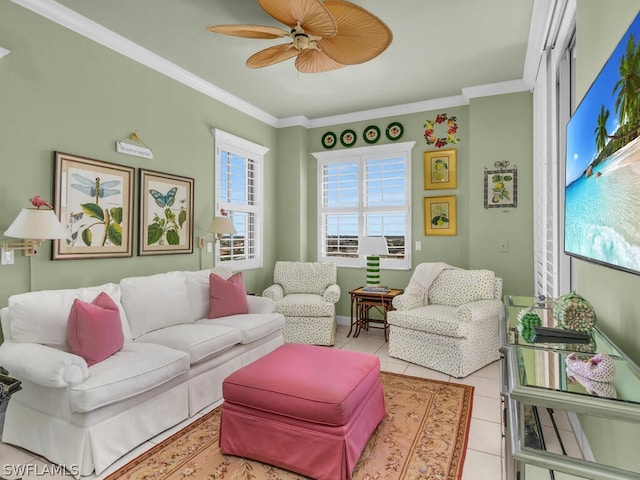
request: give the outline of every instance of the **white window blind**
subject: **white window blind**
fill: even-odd
[[[215,150],[215,182],[216,186],[215,207],[215,215],[229,215],[237,233],[223,236],[216,245],[216,262],[230,262],[230,266],[235,270],[254,268],[260,268],[262,264],[262,172],[263,156],[269,149],[214,128]]]
[[[318,159],[318,233],[318,257],[320,261],[332,261],[341,266],[363,266],[365,259],[358,257],[358,241],[361,236],[385,236],[390,254],[381,258],[382,268],[410,268],[411,196],[411,150],[415,142],[401,144],[359,148],[354,150],[331,152],[320,152],[312,154]]]

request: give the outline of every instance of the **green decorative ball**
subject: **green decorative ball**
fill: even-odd
[[[518,324],[517,329],[520,333],[523,339],[531,344],[535,333],[533,329],[534,326],[542,326],[542,321],[538,314],[534,310],[530,308],[522,309],[518,314]]]
[[[586,332],[590,332],[596,323],[596,315],[594,309],[588,301],[578,294],[574,292],[560,296],[554,303],[552,313],[560,326],[570,330]]]

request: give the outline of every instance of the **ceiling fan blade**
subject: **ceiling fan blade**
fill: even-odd
[[[334,17],[338,25],[338,31],[335,36],[317,41],[320,48],[330,57],[339,63],[349,65],[363,63],[369,61],[382,53],[391,43],[393,36],[388,26],[377,17],[361,7],[345,0],[326,0],[324,4]]]
[[[308,33],[324,37],[329,37],[335,35],[337,30],[337,25],[335,20],[321,0],[258,0],[259,5],[270,15],[277,20],[291,28],[295,27],[299,23],[304,30]]]
[[[267,39],[282,38],[280,37],[289,36],[288,31],[278,27],[255,25],[219,25],[207,27],[207,30],[211,32],[248,38]]]
[[[317,73],[334,70],[347,66],[336,62],[322,51],[314,49],[308,49],[306,50],[302,50],[296,59],[295,65],[298,71],[302,73]]]
[[[249,68],[260,68],[278,63],[298,55],[299,51],[292,46],[294,45],[290,43],[288,44],[278,45],[264,49],[251,56],[246,63]]]

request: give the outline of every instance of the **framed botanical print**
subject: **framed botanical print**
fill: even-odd
[[[193,253],[193,215],[194,179],[186,177],[143,169],[139,169],[140,187],[139,244],[138,255],[149,255]]]
[[[54,206],[59,218],[67,233],[66,239],[54,240],[52,255],[53,260],[132,256],[133,222],[134,168],[55,151],[55,163]]]
[[[447,149],[449,150],[431,151],[424,152],[424,190],[437,189],[455,189],[457,185],[456,149]]]
[[[424,213],[425,235],[457,235],[457,222],[456,199],[455,195],[450,196],[424,197]]]
[[[499,170],[484,170],[484,204],[485,208],[506,208],[508,207],[517,208],[517,169],[503,169]]]

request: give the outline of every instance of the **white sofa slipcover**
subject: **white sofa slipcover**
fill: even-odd
[[[387,313],[389,327],[389,355],[459,378],[464,377],[499,358],[499,323],[503,307],[502,300],[502,280],[489,270],[467,270],[452,268],[443,268],[435,277],[426,290],[421,294],[422,285],[417,287],[413,277],[404,294],[395,297],[393,301],[394,310]]]
[[[272,299],[275,303],[275,311],[281,313],[285,316],[285,325],[283,329],[284,341],[302,343],[332,346],[335,342],[336,324],[335,305],[340,297],[340,288],[337,284],[337,267],[335,263],[327,262],[307,262],[277,261],[274,270],[274,283],[263,291],[263,296]]]
[[[4,342],[0,347],[0,363],[22,382],[23,389],[12,396],[6,411],[2,442],[19,446],[40,455],[78,475],[98,474],[131,449],[222,399],[222,381],[227,375],[273,350],[283,343],[284,315],[273,311],[275,303],[267,298],[248,296],[249,313],[214,319],[206,319],[209,308],[209,275],[213,272],[227,279],[232,273],[227,267],[193,272],[170,272],[154,275],[126,278],[119,282],[85,288],[33,292],[12,296],[6,307],[0,310]],[[73,300],[77,298],[90,302],[104,290],[119,307],[125,340],[122,350],[89,368],[84,359],[69,352],[66,340],[66,323]]]

